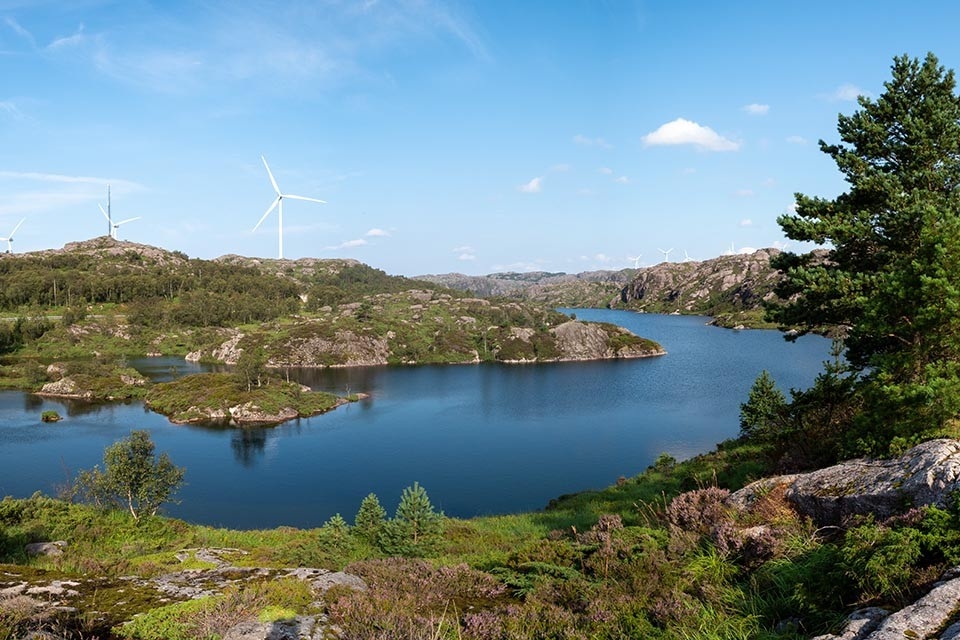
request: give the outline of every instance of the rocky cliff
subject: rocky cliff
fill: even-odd
[[[632,281],[621,290],[619,296],[610,301],[610,305],[642,311],[660,313],[685,313],[717,316],[728,314],[734,317],[741,316],[746,312],[759,311],[762,303],[775,297],[773,289],[782,276],[770,266],[770,258],[781,253],[776,249],[762,249],[750,254],[729,255],[698,262],[662,263],[639,271]]]

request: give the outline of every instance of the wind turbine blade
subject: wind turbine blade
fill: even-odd
[[[284,194],[283,198],[287,198],[314,202],[326,204],[327,202],[323,200],[308,197],[293,195]]]
[[[137,220],[142,218],[139,216],[131,218],[125,220],[114,223],[114,226],[118,226],[129,222]]]
[[[105,210],[102,205],[98,203],[98,206],[101,212],[106,219],[110,222],[110,218]]]
[[[275,179],[266,161],[264,156],[261,156],[261,158],[268,174],[270,180],[274,189],[278,196],[280,196],[281,192]]]
[[[262,224],[267,217],[277,206],[281,202],[281,198],[278,194],[278,196],[266,211],[251,231],[256,231],[258,227]]]
[[[8,240],[12,240],[15,234],[25,220],[25,218],[20,220],[8,237]]]

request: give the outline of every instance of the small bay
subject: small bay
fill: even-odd
[[[808,387],[829,357],[830,341],[811,335],[790,344],[774,331],[731,331],[708,326],[704,317],[651,315],[609,310],[571,309],[580,319],[612,322],[661,343],[669,355],[638,360],[528,365],[474,365],[305,370],[290,373],[313,388],[338,393],[365,392],[370,398],[323,415],[270,428],[233,429],[175,425],[137,403],[93,405],[67,403],[16,392],[0,392],[0,495],[27,496],[37,490],[51,494],[79,470],[101,462],[103,448],[135,429],[148,429],[158,448],[187,470],[179,504],[168,505],[165,513],[194,522],[238,528],[319,525],[338,511],[350,522],[363,496],[375,491],[391,513],[403,488],[417,480],[426,487],[435,505],[449,515],[463,517],[541,508],[561,494],[605,486],[643,470],[662,452],[682,459],[709,450],[718,442],[737,434],[739,406],[760,370],[768,369],[783,389]],[[199,371],[200,367],[172,358],[154,358],[130,363],[157,380]],[[66,417],[59,423],[41,424],[40,413],[52,408]]]

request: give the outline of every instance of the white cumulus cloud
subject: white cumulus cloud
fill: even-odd
[[[791,135],[786,138],[786,142],[792,144],[803,145],[807,143],[807,140],[801,136],[797,135]]]
[[[391,235],[388,231],[378,228],[372,228],[366,232],[365,236],[370,237],[388,237]]]
[[[750,115],[765,115],[769,112],[770,106],[766,104],[761,104],[754,103],[746,105],[741,109]]]
[[[535,177],[528,182],[522,185],[518,186],[518,190],[524,193],[537,193],[541,192],[543,179],[542,177]]]
[[[630,181],[628,177],[626,176],[620,176],[616,178],[615,177],[614,182],[622,184],[628,184]]]
[[[740,143],[726,138],[718,134],[711,128],[683,118],[678,118],[662,125],[657,129],[641,138],[646,146],[687,145],[692,145],[701,150],[712,151],[737,151],[740,147]]]
[[[465,261],[471,261],[476,260],[476,256],[474,254],[468,253],[463,253],[458,256],[458,260]]]
[[[753,222],[750,218],[745,218],[740,221],[739,224],[740,227],[749,227],[753,226]]]

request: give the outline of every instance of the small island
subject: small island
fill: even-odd
[[[297,383],[274,378],[262,378],[257,385],[246,385],[233,373],[203,373],[183,377],[173,381],[153,385],[144,400],[147,407],[166,416],[175,424],[216,423],[235,426],[272,426],[295,418],[308,417],[327,412],[343,404],[364,399],[365,394],[353,394],[348,397],[340,397],[326,392],[314,391]]]

